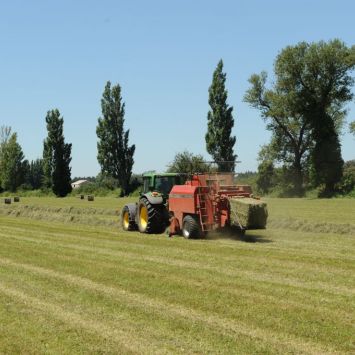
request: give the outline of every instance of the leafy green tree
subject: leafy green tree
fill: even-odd
[[[202,155],[194,155],[193,153],[186,151],[176,154],[173,161],[169,165],[168,172],[175,173],[185,173],[187,174],[199,172],[208,172],[210,169],[209,165],[204,162]]]
[[[346,194],[350,192],[354,189],[355,185],[355,160],[351,160],[344,163],[344,171],[342,179],[339,185],[339,191],[343,193],[344,194]]]
[[[263,194],[265,194],[269,193],[274,185],[275,176],[274,165],[272,161],[267,160],[261,162],[258,167],[258,175],[256,181],[257,189]]]
[[[0,165],[0,177],[1,185],[2,189],[14,192],[25,180],[25,169],[26,161],[24,161],[24,155],[21,147],[17,141],[17,135],[18,134],[14,133],[10,135],[11,129],[9,129],[6,139],[1,142]]]
[[[44,180],[45,187],[51,187],[53,192],[59,197],[63,197],[72,191],[71,183],[71,170],[70,166],[71,158],[71,144],[65,143],[63,131],[64,120],[60,115],[59,109],[47,111],[46,120],[48,135],[44,142],[43,158]]]
[[[293,92],[282,91],[279,87],[279,78],[275,69],[276,81],[273,88],[269,89],[266,88],[267,75],[265,71],[259,75],[255,74],[251,76],[249,80],[251,87],[246,93],[244,100],[256,109],[260,110],[262,117],[267,124],[267,129],[272,132],[271,141],[267,148],[269,157],[268,160],[282,162],[288,169],[293,171],[293,186],[295,195],[301,196],[304,192],[303,185],[305,165],[312,143],[311,128],[305,116],[297,113],[297,102],[292,100]]]
[[[234,171],[236,156],[233,150],[236,140],[235,136],[232,136],[232,129],[234,125],[234,121],[232,113],[233,108],[227,104],[227,99],[228,93],[225,87],[226,75],[223,71],[223,61],[220,60],[213,74],[212,84],[209,89],[209,104],[211,108],[207,115],[208,127],[205,137],[207,151],[217,163],[218,167],[218,171]]]
[[[121,188],[122,195],[126,195],[129,191],[129,186],[134,160],[135,145],[129,145],[129,130],[125,131],[124,126],[125,105],[122,101],[121,92],[121,88],[118,84],[111,89],[111,83],[107,82],[104,91],[103,96],[101,101],[102,115],[98,120],[98,125],[96,131],[98,138],[97,146],[98,150],[97,158],[101,168],[101,172],[109,175],[117,179]]]
[[[245,101],[261,111],[263,117],[267,122],[267,127],[272,133],[272,143],[278,147],[277,158],[293,171],[294,183],[296,194],[302,194],[306,162],[312,162],[313,179],[316,185],[324,185],[324,194],[328,195],[335,191],[335,184],[341,179],[343,161],[342,161],[338,134],[346,113],[344,106],[352,97],[351,88],[354,79],[349,75],[355,64],[353,57],[354,47],[348,48],[338,40],[328,42],[308,43],[302,42],[294,46],[286,47],[278,56],[275,63],[275,83],[271,89],[265,89],[266,73],[254,75],[250,78],[251,87],[245,95]]]
[[[355,65],[355,58],[351,59],[355,47],[349,48],[339,40],[334,40],[327,43],[322,41],[317,43],[302,43],[294,48],[290,47],[285,50],[285,56],[291,60],[284,60],[280,65],[280,70],[284,70],[291,62],[293,69],[287,72],[291,75],[283,80],[285,86],[297,86],[302,100],[301,108],[312,128],[312,137],[315,143],[311,156],[313,175],[313,180],[317,186],[324,186],[321,195],[326,197],[332,195],[335,191],[335,185],[342,179],[343,163],[336,119],[345,117],[346,112],[344,105],[354,97],[351,91],[354,80],[350,74]]]
[[[118,188],[118,180],[109,175],[105,173],[100,172],[96,177],[95,180],[96,184],[98,187],[107,189],[112,190]]]
[[[28,165],[26,177],[26,184],[30,186],[31,186],[32,189],[40,189],[42,186],[44,177],[43,166],[43,159],[37,159],[35,160],[30,162]]]

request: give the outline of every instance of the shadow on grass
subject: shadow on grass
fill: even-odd
[[[259,235],[251,235],[245,234],[241,239],[242,241],[250,243],[273,243],[273,240],[269,239]]]
[[[241,241],[249,243],[271,243],[274,242],[270,239],[264,237],[263,235],[254,232],[258,232],[254,230],[251,233],[253,234],[247,234],[250,232],[246,231],[242,232],[239,228],[226,228],[218,230],[211,232],[209,232],[205,238],[207,240],[212,240],[225,239],[232,240]]]

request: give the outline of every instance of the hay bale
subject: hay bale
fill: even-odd
[[[20,202],[20,197],[16,196],[14,198],[14,202]]]
[[[230,216],[232,225],[241,226],[247,229],[265,229],[268,215],[267,207],[266,203],[254,198],[241,198],[235,197],[230,199],[231,210],[231,214]]]
[[[94,201],[94,196],[92,195],[88,195],[87,199],[89,200],[87,201]]]
[[[4,201],[5,204],[11,204],[11,198],[5,198]]]

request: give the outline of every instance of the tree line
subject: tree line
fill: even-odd
[[[48,134],[43,143],[43,157],[30,162],[24,159],[24,155],[21,147],[17,141],[17,134],[12,132],[11,127],[3,126],[0,129],[0,190],[15,192],[20,186],[24,189],[35,189],[52,190],[58,197],[63,197],[71,192],[71,170],[70,166],[71,158],[71,144],[65,143],[64,138],[63,129],[64,119],[60,115],[59,111],[56,109],[48,112],[45,119],[47,127]]]
[[[353,99],[352,89],[354,82],[352,74],[355,67],[355,46],[348,47],[338,39],[327,42],[301,43],[284,48],[277,56],[274,65],[273,82],[268,84],[268,73],[253,74],[249,80],[250,86],[244,97],[244,101],[259,111],[271,135],[270,142],[262,147],[259,153],[259,162],[257,178],[258,187],[261,192],[267,193],[275,186],[281,186],[285,195],[302,196],[308,188],[317,188],[320,196],[332,196],[344,178],[344,162],[341,155],[341,147],[339,137],[344,125],[347,112],[346,104]],[[17,141],[17,134],[12,132],[10,127],[2,126],[0,133],[0,186],[2,190],[14,191],[20,186],[35,189],[41,188],[51,190],[58,196],[66,196],[71,190],[71,144],[65,142],[63,130],[64,120],[59,111],[55,109],[48,112],[45,118],[48,133],[43,143],[43,158],[29,162],[25,159],[21,148]],[[120,84],[112,86],[107,82],[101,100],[102,115],[98,120],[96,130],[97,138],[97,159],[101,168],[101,174],[115,180],[121,189],[121,194],[126,196],[131,190],[131,180],[134,161],[135,145],[129,143],[129,129],[125,131],[125,104],[122,99]],[[228,94],[225,86],[226,74],[223,70],[223,63],[221,59],[212,75],[212,82],[208,91],[208,101],[210,108],[207,115],[206,150],[216,163],[216,171],[234,171],[237,157],[234,151],[236,137],[231,134],[234,126],[233,107],[227,104]],[[186,151],[177,154],[169,167],[169,171],[183,172],[204,171],[211,169],[201,156]],[[355,121],[349,124],[349,131],[355,135]]]
[[[11,135],[11,128],[4,126],[2,128],[0,159],[0,186],[2,190],[14,191],[18,188],[51,190],[57,197],[63,197],[71,192],[71,144],[65,142],[63,130],[64,120],[57,108],[47,112],[45,120],[48,134],[43,143],[43,158],[29,162],[24,159],[24,155],[18,142],[16,133]],[[129,129],[125,131],[125,104],[122,100],[121,89],[119,84],[112,86],[110,81],[106,84],[101,101],[102,116],[98,118],[96,133],[98,138],[97,145],[97,159],[101,168],[99,180],[105,185],[111,179],[117,180],[117,185],[111,183],[110,186],[119,186],[122,196],[127,195],[133,188],[137,187],[137,178],[132,179],[132,170],[134,163],[135,144],[129,145]],[[218,163],[218,171],[234,171],[236,155],[233,154],[233,147],[235,143],[235,137],[230,136],[234,123],[232,112],[233,108],[227,105],[227,92],[225,88],[226,75],[223,71],[223,63],[221,59],[213,75],[213,81],[209,91],[211,111],[208,112],[208,130],[206,136],[207,150]],[[192,157],[193,165],[189,164],[191,169],[197,169],[196,157]],[[207,170],[207,165],[200,161],[198,169]],[[198,155],[197,160],[202,160]],[[184,167],[180,166],[183,173]],[[7,154],[13,151],[12,155]]]
[[[269,193],[276,189],[282,196],[303,196],[308,189],[317,189],[319,197],[329,197],[338,192],[348,192],[355,187],[354,161],[343,163],[339,136],[342,131],[347,113],[346,104],[355,97],[351,91],[354,81],[352,74],[355,67],[355,46],[348,47],[338,39],[327,42],[308,43],[301,42],[294,46],[289,46],[283,49],[276,58],[274,65],[273,82],[268,85],[268,76],[265,71],[258,74],[253,74],[249,79],[250,86],[244,97],[244,101],[259,111],[266,124],[266,129],[271,132],[271,141],[260,149],[258,170],[256,176],[256,187],[260,193]],[[235,137],[230,136],[230,129],[233,125],[232,108],[223,107],[227,94],[218,79],[221,75],[222,62],[220,62],[214,74],[212,84],[209,90],[210,96],[209,102],[213,113],[208,112],[208,131],[206,135],[207,150],[216,160],[221,159],[236,161],[234,153],[214,154],[208,149],[212,148],[219,152],[226,148],[230,149],[235,144]],[[177,171],[190,166],[200,169],[203,158],[186,151],[176,155],[169,171]],[[223,113],[222,120],[215,120],[211,126],[211,117],[216,113]],[[355,134],[355,121],[349,124],[349,132]],[[219,134],[228,130],[227,135],[222,138]],[[201,168],[208,169],[207,165]]]

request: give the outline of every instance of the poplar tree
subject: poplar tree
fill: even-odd
[[[227,104],[227,99],[228,93],[225,87],[226,75],[223,71],[223,61],[220,60],[213,74],[212,84],[209,88],[209,104],[211,108],[207,117],[208,125],[207,132],[205,136],[206,146],[207,151],[217,163],[218,167],[218,171],[225,171],[234,172],[236,156],[233,150],[236,140],[235,136],[231,135],[234,124],[233,114],[232,116],[233,107]]]
[[[124,126],[125,105],[122,101],[121,92],[121,88],[119,84],[112,86],[109,80],[105,87],[101,102],[102,116],[98,119],[98,123],[96,131],[98,139],[97,145],[98,153],[97,158],[101,168],[101,172],[109,175],[118,180],[122,196],[128,193],[129,186],[134,160],[135,145],[129,145],[129,130],[125,131]]]
[[[15,133],[10,134],[11,129],[9,129],[7,139],[1,142],[0,163],[0,177],[1,185],[2,189],[13,192],[24,182],[25,178],[25,165],[28,161],[24,161],[24,155],[21,147],[17,141],[17,134]]]
[[[43,158],[44,178],[44,182],[46,186],[51,188],[57,197],[63,197],[72,191],[71,183],[71,170],[70,166],[71,158],[71,149],[72,145],[65,142],[63,131],[63,125],[64,121],[63,117],[60,117],[60,113],[58,109],[55,109],[47,112],[46,120],[48,135],[44,142]]]

